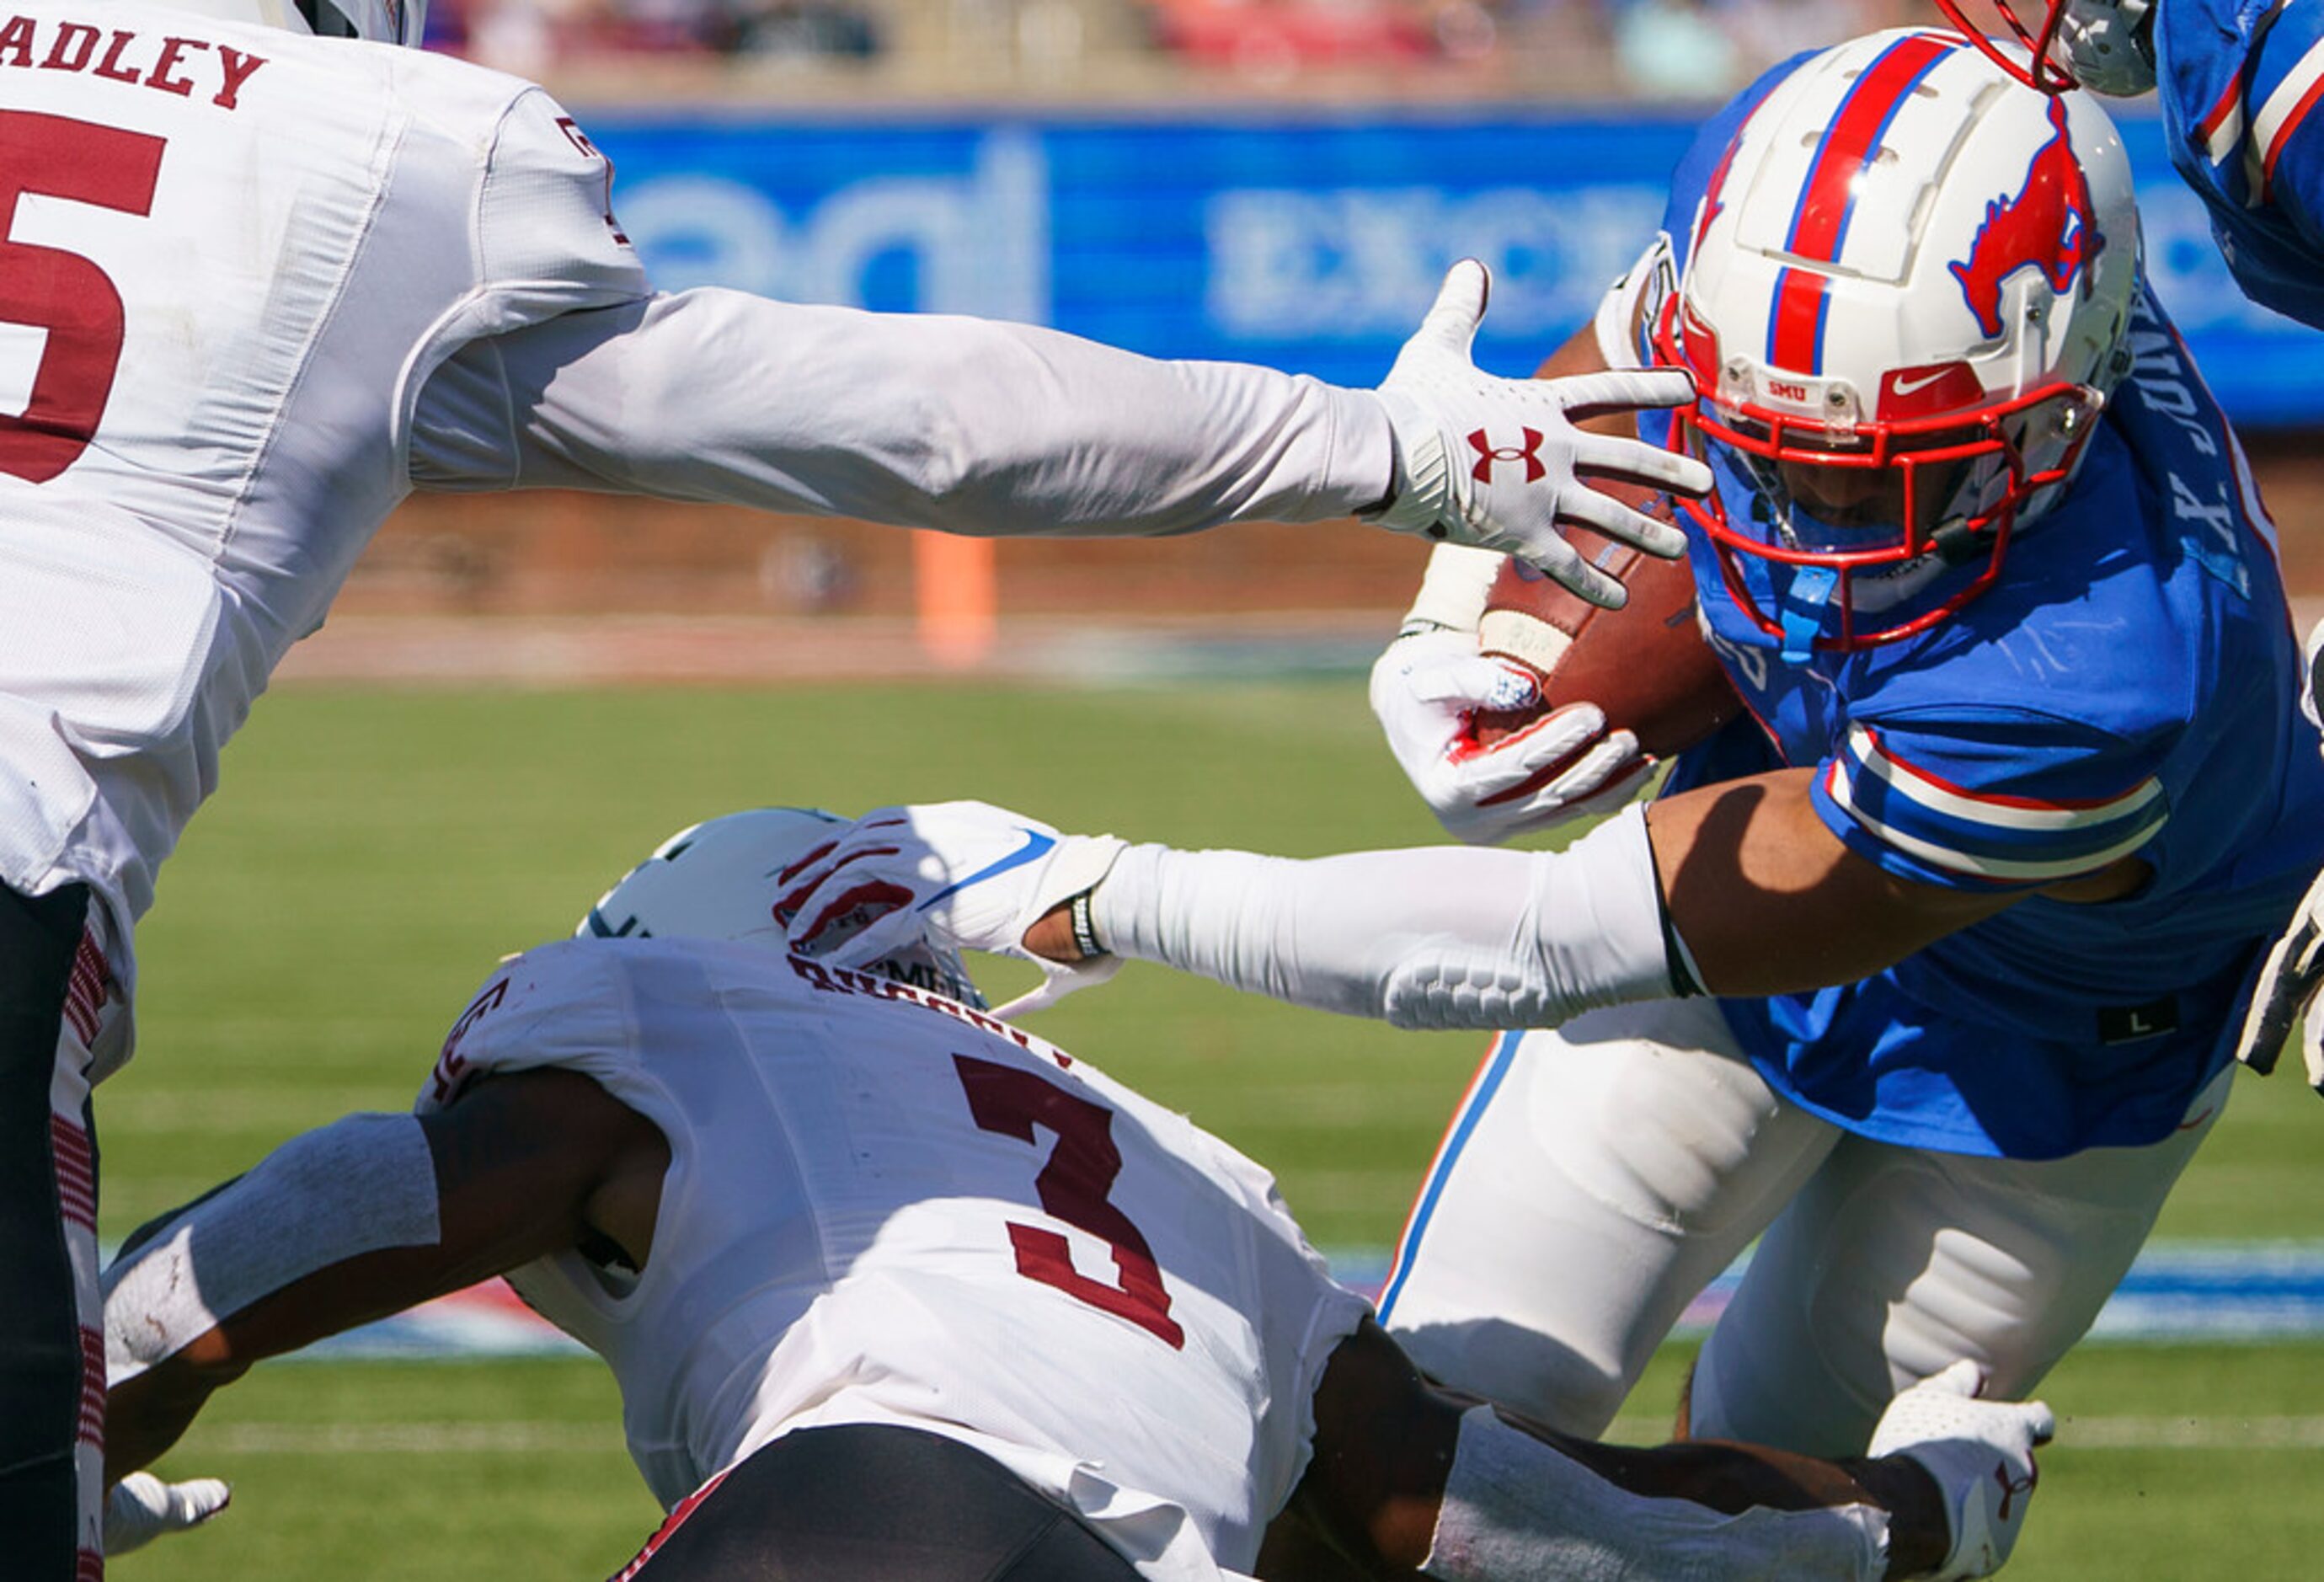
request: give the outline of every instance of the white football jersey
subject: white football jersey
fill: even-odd
[[[0,881],[30,893],[77,877],[94,883],[125,924],[149,903],[152,872],[216,778],[217,754],[290,644],[313,629],[371,533],[410,487],[405,454],[420,388],[432,369],[463,344],[568,312],[641,298],[647,282],[607,211],[609,165],[545,93],[515,79],[412,51],[311,37],[113,0],[33,0],[0,21]]]
[[[537,1262],[510,1276],[530,1303],[606,1359],[620,1381],[632,1455],[665,1507],[770,1439],[812,1425],[885,1421],[939,1433],[974,1446],[1080,1511],[1151,1577],[1204,1577],[1250,1568],[1264,1529],[1305,1470],[1313,1392],[1330,1354],[1369,1309],[1332,1281],[1259,1167],[1187,1122],[1010,1025],[920,990],[742,946],[689,940],[591,939],[549,945],[505,964],[456,1024],[419,1109],[438,1108],[479,1072],[553,1066],[585,1073],[662,1129],[672,1151],[647,1269],[630,1281],[569,1254]]]
[[[774,302],[726,290],[652,295],[609,208],[610,165],[541,89],[475,66],[402,49],[296,34],[121,0],[33,0],[0,22],[0,883],[31,894],[82,880],[106,902],[122,943],[152,900],[155,870],[216,781],[218,754],[291,643],[314,630],[369,536],[408,490],[571,486],[851,515],[973,533],[1173,533],[1240,518],[1322,521],[1378,502],[1392,473],[1388,419],[1376,397],[1251,366],[1150,360],[1036,327]]]

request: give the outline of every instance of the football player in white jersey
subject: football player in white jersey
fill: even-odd
[[[670,1519],[622,1576],[653,1582],[768,1576],[839,1582],[1215,1578],[1258,1569],[1270,1523],[1321,1532],[1370,1574],[1466,1578],[1978,1576],[2001,1562],[2023,1518],[2047,1409],[1977,1401],[1967,1367],[1900,1399],[1870,1457],[1835,1463],[1722,1444],[1621,1450],[1532,1430],[1425,1387],[1357,1296],[1333,1283],[1259,1168],[1176,1115],[980,1009],[956,960],[918,945],[856,971],[827,969],[780,948],[799,880],[849,826],[795,809],[718,819],[678,836],[599,902],[576,938],[504,962],[454,1025],[412,1115],[355,1115],[290,1142],[244,1175],[139,1231],[106,1277],[111,1469],[158,1511],[164,1485],[134,1472],[172,1444],[210,1392],[266,1356],[496,1272],[614,1370],[632,1455]]]
[[[1707,487],[1700,467],[1577,430],[1568,410],[1684,399],[1684,380],[1656,374],[1563,384],[1486,378],[1468,356],[1486,281],[1465,264],[1379,393],[1350,391],[1238,365],[1157,363],[1025,326],[794,307],[717,291],[654,294],[610,208],[610,168],[577,125],[537,87],[416,51],[421,0],[201,0],[167,10],[130,0],[32,0],[0,17],[0,1520],[20,1575],[50,1581],[100,1569],[93,1497],[103,1425],[95,1355],[94,1152],[87,1095],[130,1049],[131,926],[151,902],[155,870],[216,781],[218,754],[290,643],[314,629],[371,532],[406,492],[562,486],[861,516],[970,533],[1176,532],[1235,518],[1316,521],[1367,513],[1387,527],[1509,547],[1610,600],[1619,591],[1555,538],[1557,519],[1585,521],[1677,553],[1677,536],[1576,482],[1575,469]]]

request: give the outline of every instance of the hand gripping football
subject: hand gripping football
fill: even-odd
[[[1698,625],[1694,579],[1686,560],[1664,560],[1575,527],[1567,533],[1593,563],[1621,579],[1629,600],[1621,610],[1598,608],[1513,560],[1502,569],[1492,587],[1479,628],[1481,651],[1524,663],[1544,678],[1538,707],[1516,714],[1480,715],[1472,726],[1479,741],[1488,745],[1550,710],[1575,703],[1594,703],[1606,713],[1609,731],[1630,730],[1648,755],[1666,756],[1702,740],[1740,711],[1741,703]]]

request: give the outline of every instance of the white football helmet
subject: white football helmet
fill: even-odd
[[[689,937],[752,943],[788,953],[788,925],[807,888],[794,884],[799,874],[852,826],[852,821],[819,810],[777,808],[740,812],[698,824],[672,837],[604,895],[575,930],[577,938]],[[866,965],[868,971],[983,1009],[986,1004],[954,951],[922,942]]]
[[[1720,488],[1685,507],[1711,540],[1736,603],[1790,654],[1859,648],[1923,632],[1991,587],[2011,538],[2051,504],[2074,475],[2107,394],[2130,365],[2125,337],[2138,275],[2139,238],[2128,164],[2118,133],[2089,95],[2031,92],[1953,33],[1898,29],[1857,40],[1812,57],[1777,85],[1742,124],[1712,178],[1694,223],[1684,273],[1659,309],[1655,357],[1692,372],[1699,399],[1674,422],[1674,439],[1712,462]],[[1947,574],[1970,562],[1983,569],[1970,579]]]
[[[419,48],[423,39],[427,0],[170,0],[173,7],[230,21],[257,23],[314,36],[348,38]]]

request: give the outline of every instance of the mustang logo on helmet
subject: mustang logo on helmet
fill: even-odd
[[[1999,337],[2004,331],[2000,292],[2008,280],[2023,268],[2039,268],[2054,292],[2064,293],[2080,275],[2085,295],[2090,289],[2090,266],[2107,244],[2092,219],[2093,206],[2085,173],[2070,145],[2063,100],[2051,99],[2047,115],[2055,134],[2035,153],[2018,193],[1989,201],[1967,259],[1948,265],[1984,336]]]

